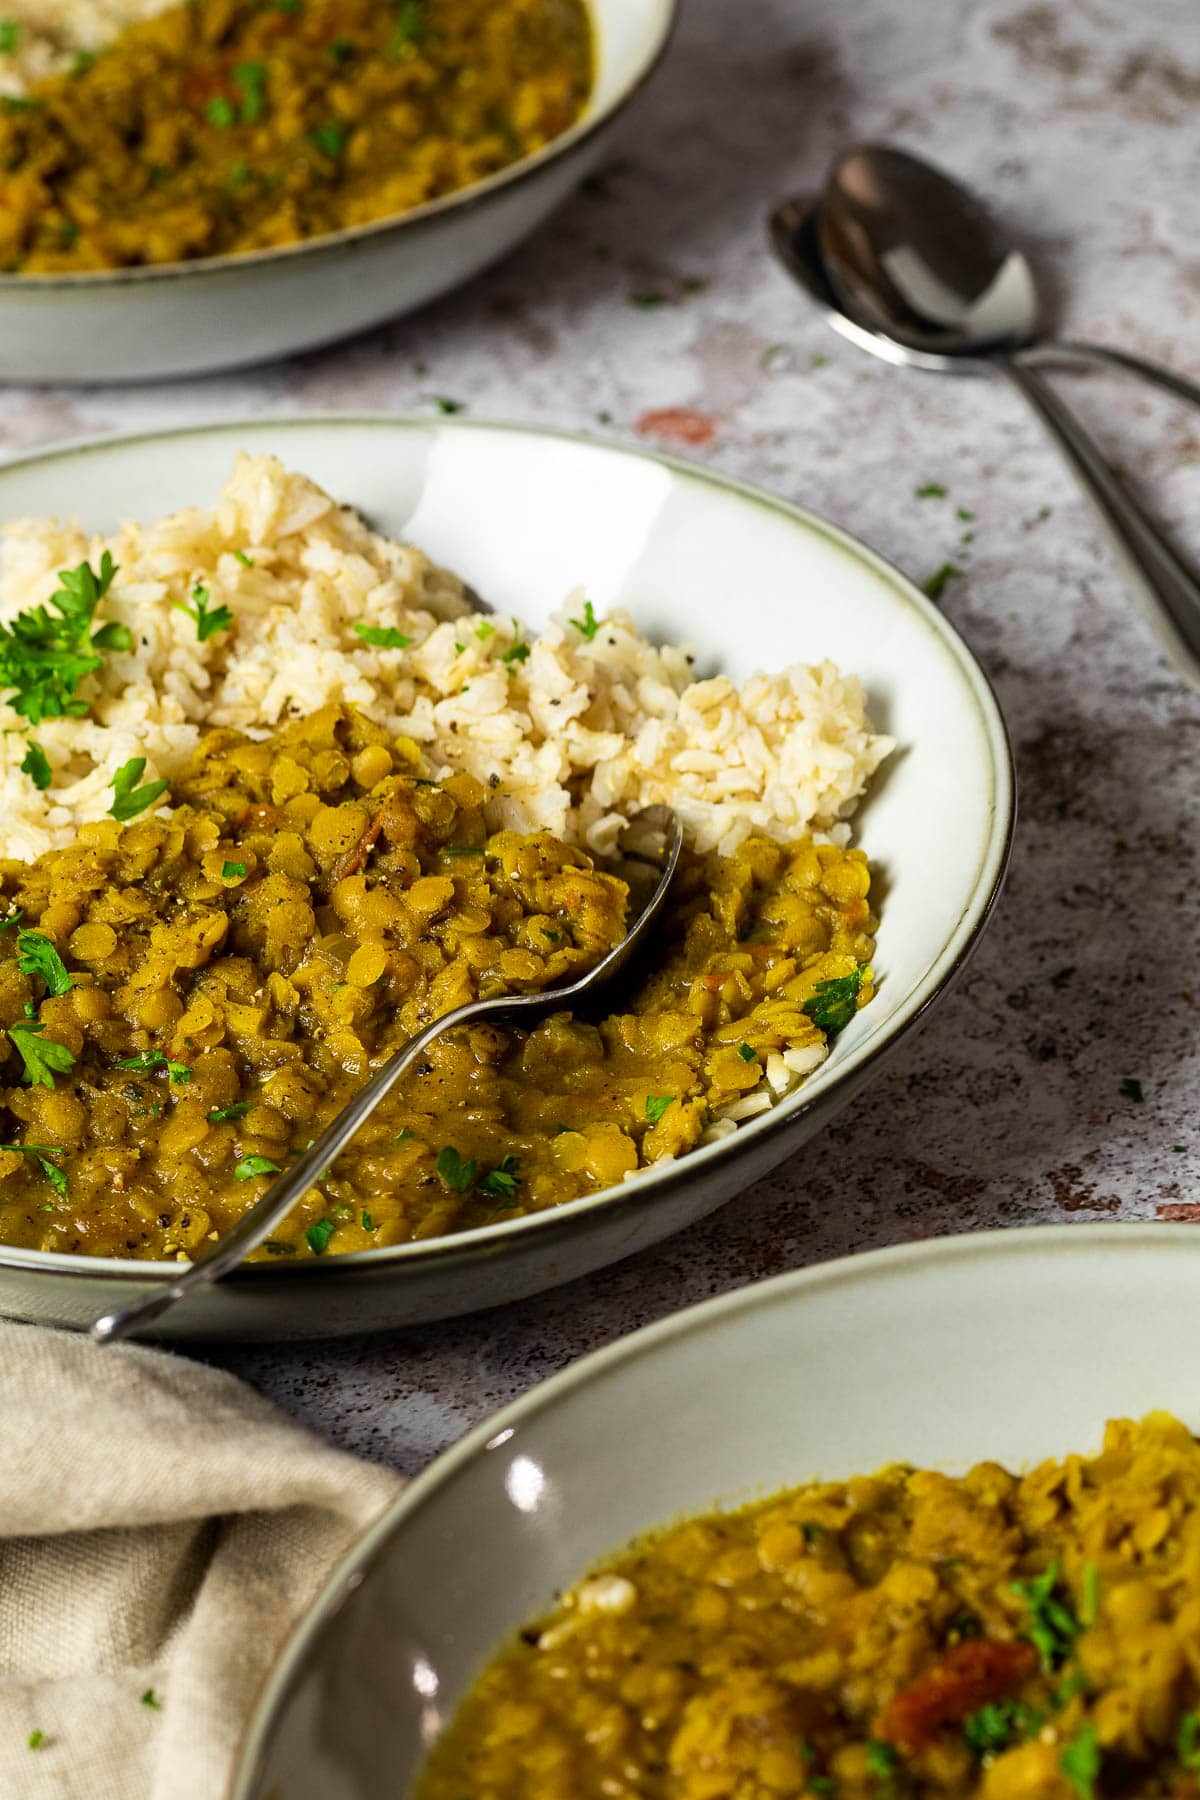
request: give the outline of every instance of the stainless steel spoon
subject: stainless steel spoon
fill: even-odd
[[[629,884],[629,927],[623,940],[585,975],[571,984],[524,995],[495,997],[462,1005],[432,1022],[397,1049],[296,1162],[263,1195],[207,1255],[139,1301],[97,1320],[90,1331],[95,1342],[108,1345],[135,1334],[198,1288],[223,1278],[269,1237],[290,1210],[346,1146],[418,1057],[444,1032],[482,1020],[531,1022],[591,997],[624,971],[663,906],[677,869],[683,834],[677,815],[665,806],[654,806],[634,815],[621,833],[616,858],[607,866]]]
[[[1200,390],[1168,371],[1098,346],[1060,345],[1030,337],[1036,317],[1036,296],[1028,266],[1018,251],[1001,257],[991,221],[983,222],[978,204],[942,176],[901,153],[868,147],[839,163],[834,176],[857,155],[868,160],[854,168],[895,169],[894,159],[929,175],[946,207],[956,194],[960,199],[959,233],[965,246],[957,289],[953,282],[953,215],[911,213],[893,229],[882,206],[863,209],[850,220],[834,205],[835,235],[844,247],[839,262],[841,281],[821,252],[826,203],[836,191],[832,182],[819,210],[803,200],[785,201],[771,213],[772,240],[781,260],[845,337],[889,362],[948,372],[1001,372],[1022,392],[1059,445],[1096,510],[1168,659],[1189,685],[1200,688],[1200,582],[1113,474],[1098,446],[1032,364],[1068,354],[1109,363],[1154,380],[1179,397],[1200,402]],[[987,267],[994,279],[980,287]],[[879,279],[867,281],[873,264]]]

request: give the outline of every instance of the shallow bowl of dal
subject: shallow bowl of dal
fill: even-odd
[[[698,676],[720,672],[741,683],[754,672],[827,657],[862,678],[873,723],[897,742],[849,825],[886,885],[875,954],[876,994],[836,1038],[827,1060],[779,1102],[722,1138],[568,1205],[450,1235],[347,1254],[255,1264],[168,1317],[174,1335],[286,1338],[395,1327],[518,1299],[643,1249],[717,1208],[795,1151],[858,1093],[960,973],[988,919],[1004,873],[1014,812],[1010,756],[1004,726],[987,682],[954,630],[905,577],[843,531],[791,506],[674,460],[550,433],[454,421],[440,425],[342,416],[202,428],[50,450],[0,468],[0,518],[76,515],[87,532],[111,532],[121,518],[152,519],[215,494],[238,451],[274,454],[457,574],[502,617],[516,613],[539,632],[581,583],[599,617],[624,606],[651,640],[693,646]],[[136,1298],[176,1266],[0,1246],[0,1312],[77,1327]]]
[[[1195,1511],[1181,1520],[1177,1479],[1127,1471],[1119,1451],[1084,1471],[1103,1446],[1106,1422],[1170,1413],[1193,1433],[1200,1427],[1200,1343],[1193,1324],[1200,1241],[1188,1226],[1102,1224],[983,1233],[879,1251],[779,1277],[687,1310],[585,1358],[479,1426],[419,1476],[344,1562],[283,1655],[256,1709],[230,1800],[382,1800],[415,1795],[422,1762],[493,1655],[512,1644],[517,1668],[557,1659],[571,1667],[559,1715],[591,1694],[596,1759],[623,1748],[574,1782],[542,1755],[559,1721],[542,1695],[540,1729],[520,1720],[536,1703],[507,1702],[505,1777],[480,1767],[454,1794],[556,1795],[879,1794],[889,1767],[906,1792],[1078,1800],[1078,1794],[1186,1794],[1191,1783],[1174,1757],[1181,1710],[1194,1705],[1195,1674],[1185,1672]],[[1098,1557],[1090,1613],[1109,1623],[1086,1664],[1099,1698],[1075,1699],[1016,1756],[1003,1757],[1005,1704],[992,1704],[992,1750],[949,1784],[909,1776],[905,1761],[877,1743],[877,1769],[828,1775],[829,1720],[864,1711],[873,1651],[911,1669],[921,1642],[912,1589],[924,1554],[955,1580],[946,1536],[966,1532],[972,1502],[991,1545],[1083,1525],[1088,1495],[1096,1496],[1086,1554]],[[586,1655],[594,1639],[579,1583],[632,1540],[702,1515],[740,1508],[810,1483],[840,1483],[864,1476],[846,1517],[814,1532],[815,1548],[786,1565],[779,1544],[763,1567],[793,1575],[780,1612],[743,1571],[748,1615],[730,1620],[704,1667],[716,1721],[727,1720],[718,1686],[730,1660],[782,1681],[794,1697],[790,1737],[777,1737],[787,1709],[759,1712],[750,1704],[702,1763],[697,1711],[678,1733],[665,1774],[667,1687],[658,1688],[622,1738],[603,1662],[573,1665],[559,1601],[574,1590]],[[894,1564],[890,1617],[864,1622],[863,1605],[888,1596],[869,1478],[890,1465],[974,1479],[906,1563]],[[833,1630],[856,1619],[853,1673],[833,1689],[803,1648],[824,1579],[841,1583]],[[664,1589],[642,1600],[636,1590],[619,1622],[650,1635],[650,1648],[617,1661],[617,1680],[663,1677],[652,1663],[655,1629],[675,1656],[689,1649]],[[739,1593],[731,1560],[742,1554],[730,1529],[707,1556],[679,1562],[684,1606]],[[1126,1529],[1138,1506],[1155,1507],[1170,1494],[1172,1553],[1136,1550]],[[1083,1706],[1101,1727],[1091,1742],[1107,1778],[1087,1787],[1066,1778]],[[1045,1458],[1069,1469],[1032,1486],[1044,1499],[1002,1511],[1011,1475],[1028,1476]],[[1164,1695],[1157,1678],[1178,1683],[1167,1713],[1130,1761],[1120,1747]],[[1037,1659],[1017,1634],[1026,1624],[1006,1577],[998,1604],[1014,1635],[988,1641]],[[948,1756],[964,1712],[944,1685],[937,1697]],[[779,1776],[778,1765],[799,1740],[822,1771],[810,1788],[803,1768]],[[776,1778],[750,1787],[762,1746],[775,1750]],[[1054,1682],[1080,1690],[1080,1670],[1056,1651]],[[938,1494],[937,1475],[913,1475],[913,1506]],[[858,1591],[829,1547],[836,1533],[858,1578]],[[1163,1616],[1146,1606],[1147,1576],[1164,1590]],[[1196,1445],[1166,1465],[1189,1461],[1194,1493]],[[1133,1664],[1151,1638],[1157,1663]],[[1155,1785],[1136,1779],[1156,1754]],[[969,1551],[956,1579],[976,1579]],[[1165,1594],[1177,1616],[1172,1649]],[[683,1671],[705,1693],[694,1659]],[[520,1770],[553,1770],[527,1784]]]
[[[540,148],[476,180],[396,214],[274,246],[129,267],[0,274],[0,379],[28,382],[126,382],[200,373],[282,357],[339,339],[426,304],[504,256],[546,219],[599,160],[624,109],[648,79],[667,46],[676,10],[675,0],[589,0],[594,60],[592,85],[579,117]],[[13,130],[25,125],[17,110],[30,104],[18,92],[5,100]],[[317,163],[331,151],[324,126],[309,134]],[[158,12],[154,3],[129,9],[131,18]],[[278,8],[276,22],[285,25],[298,7]],[[7,28],[22,30],[23,11]],[[248,60],[241,71],[264,65]]]

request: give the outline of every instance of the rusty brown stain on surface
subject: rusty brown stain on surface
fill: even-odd
[[[1096,1195],[1095,1184],[1084,1181],[1082,1169],[1077,1165],[1067,1165],[1049,1172],[1056,1204],[1060,1210],[1071,1212],[1086,1210],[1108,1212],[1117,1212],[1120,1207],[1119,1197],[1112,1195]]]
[[[716,436],[716,423],[710,416],[696,409],[681,407],[668,407],[647,410],[636,421],[636,430],[640,435],[653,437],[663,442],[671,442],[697,446],[712,443]]]
[[[1166,1203],[1156,1206],[1156,1216],[1160,1221],[1169,1222],[1200,1223],[1200,1203]]]

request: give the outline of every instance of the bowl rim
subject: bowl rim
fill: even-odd
[[[850,1284],[866,1285],[909,1270],[938,1269],[1006,1254],[1018,1258],[1083,1253],[1090,1245],[1168,1247],[1177,1255],[1189,1244],[1193,1255],[1200,1251],[1200,1235],[1188,1224],[1138,1220],[1026,1226],[962,1232],[840,1256],[735,1288],[659,1318],[569,1363],[485,1418],[427,1464],[342,1556],[287,1639],[259,1691],[237,1747],[226,1800],[253,1800],[252,1786],[267,1737],[313,1644],[413,1516],[437,1502],[442,1489],[465,1466],[512,1439],[532,1418],[602,1382],[611,1369],[653,1357],[664,1345],[703,1332],[737,1314],[745,1315],[781,1304],[802,1305],[807,1294]]]
[[[644,88],[662,60],[677,27],[682,0],[648,0],[657,15],[643,50],[626,80],[602,107],[593,110],[589,101],[576,121],[542,148],[488,176],[404,212],[281,245],[238,254],[227,253],[168,263],[62,273],[0,273],[0,302],[22,293],[41,298],[53,293],[80,294],[111,291],[124,286],[142,287],[165,283],[231,277],[269,267],[321,259],[455,214],[473,211],[541,173],[551,164],[580,150],[617,119]],[[601,0],[585,0],[596,45],[602,43]]]
[[[999,899],[1010,858],[1016,819],[1015,768],[1008,730],[991,682],[957,629],[896,565],[839,525],[806,508],[743,481],[681,457],[580,432],[483,419],[405,417],[376,412],[312,412],[270,420],[251,417],[60,441],[0,464],[0,499],[6,473],[46,463],[106,454],[115,449],[242,432],[376,427],[399,433],[505,434],[581,448],[664,467],[674,476],[748,503],[820,538],[879,577],[948,652],[974,702],[990,755],[993,803],[972,894],[936,960],[885,1025],[850,1053],[832,1081],[807,1097],[807,1083],[729,1135],[669,1163],[642,1170],[620,1184],[558,1207],[454,1234],[304,1261],[243,1264],[224,1279],[227,1284],[266,1285],[382,1275],[397,1266],[448,1269],[490,1258],[534,1236],[542,1253],[574,1233],[583,1219],[601,1211],[612,1221],[651,1198],[663,1202],[699,1170],[718,1168],[749,1148],[787,1131],[807,1113],[830,1104],[847,1081],[890,1054],[946,993],[971,957]],[[0,1245],[0,1270],[109,1283],[150,1284],[178,1275],[178,1262],[125,1260]]]

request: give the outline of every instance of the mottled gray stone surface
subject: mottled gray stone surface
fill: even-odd
[[[526,248],[445,304],[344,347],[244,376],[138,390],[0,394],[0,440],[10,451],[66,434],[325,407],[429,410],[428,394],[453,395],[473,412],[663,442],[683,432],[695,457],[825,511],[922,579],[948,559],[964,572],[945,586],[944,603],[995,681],[1017,746],[1023,808],[1007,895],[968,976],[925,1032],[832,1130],[700,1228],[629,1262],[516,1309],[372,1340],[221,1354],[221,1360],[342,1444],[411,1472],[491,1409],[586,1350],[689,1302],[822,1257],[943,1232],[1074,1218],[1191,1216],[1200,1159],[1198,884],[1200,703],[1166,672],[1081,501],[1038,428],[1003,385],[894,372],[835,339],[769,260],[762,225],[769,199],[809,187],[839,145],[884,135],[925,150],[984,186],[1032,246],[1064,329],[1128,345],[1196,372],[1200,277],[1200,185],[1194,124],[1200,99],[1200,22],[1192,0],[1132,9],[1107,0],[1025,5],[907,0],[690,0],[667,65],[637,108],[615,161]],[[1200,419],[1118,378],[1067,378],[1072,394],[1150,504],[1200,549]],[[947,499],[915,499],[923,482],[944,483]]]

